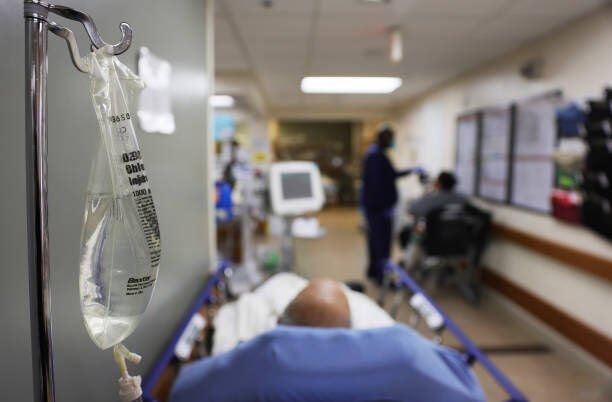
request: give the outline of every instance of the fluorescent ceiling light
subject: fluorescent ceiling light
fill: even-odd
[[[354,94],[382,94],[391,93],[401,86],[403,79],[396,77],[359,77],[337,76],[309,76],[303,78],[301,82],[301,89],[303,93]]]
[[[213,95],[210,99],[210,103],[212,107],[219,108],[230,108],[234,106],[235,102],[234,98],[232,96],[228,95]]]

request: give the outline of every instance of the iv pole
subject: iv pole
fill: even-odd
[[[120,42],[112,46],[102,40],[91,18],[86,14],[67,7],[51,4],[38,0],[24,0],[25,36],[25,56],[26,84],[25,88],[27,205],[27,230],[32,357],[34,401],[39,402],[51,402],[55,401],[54,383],[50,297],[50,277],[47,196],[47,107],[46,92],[47,70],[47,34],[48,30],[66,40],[75,67],[85,73],[86,68],[81,61],[73,32],[67,28],[48,20],[48,13],[54,13],[65,18],[81,22],[87,32],[93,48],[111,46],[111,51],[115,55],[125,52],[131,43],[132,31],[128,24],[121,23],[122,38]]]

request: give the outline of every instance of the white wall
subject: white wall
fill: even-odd
[[[411,162],[419,162],[434,172],[454,166],[455,119],[462,112],[491,104],[508,102],[554,89],[562,89],[565,97],[579,100],[600,95],[604,86],[612,83],[612,5],[520,48],[511,53],[445,84],[407,105],[396,114],[395,122],[399,132],[396,159],[398,166]],[[515,244],[504,240],[495,240],[486,255],[485,264],[500,274],[595,328],[612,336],[612,315],[608,312],[612,302],[612,284],[606,282]],[[564,224],[549,217],[500,206],[490,205],[498,221],[516,228],[538,234],[607,258],[612,259],[612,244],[594,235],[585,229]],[[534,81],[524,80],[518,73],[519,65],[533,57],[542,57],[545,63],[544,77]],[[409,180],[402,187],[404,197],[414,196],[419,188]]]

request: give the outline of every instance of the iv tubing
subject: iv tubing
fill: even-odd
[[[122,402],[142,402],[142,394],[143,394],[141,386],[142,379],[139,375],[134,377],[130,376],[127,369],[126,360],[138,364],[141,360],[141,356],[135,353],[130,352],[122,343],[114,346],[113,351],[114,357],[119,369],[121,376],[118,381],[120,390],[119,393]]]

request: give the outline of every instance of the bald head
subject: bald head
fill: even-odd
[[[348,301],[342,287],[338,282],[328,279],[314,279],[294,298],[287,308],[283,317],[281,318],[280,323],[290,325],[331,328],[338,327],[348,328],[351,326],[350,311]]]

